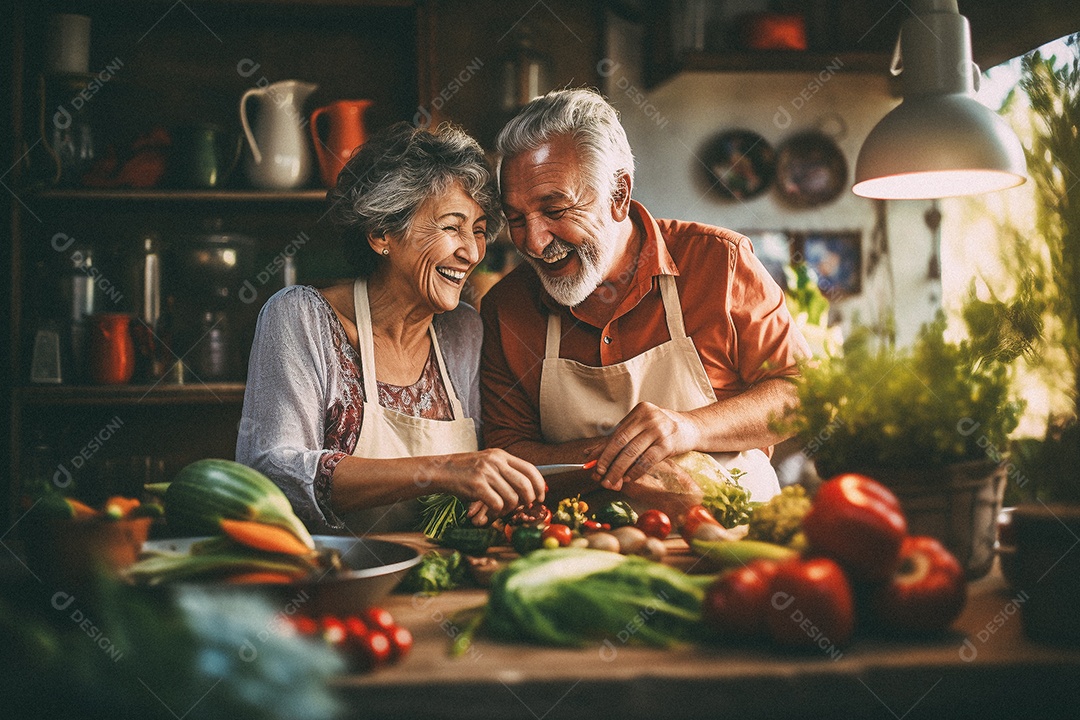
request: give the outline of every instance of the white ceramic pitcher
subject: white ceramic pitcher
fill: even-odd
[[[286,190],[302,186],[309,181],[313,165],[307,130],[307,116],[303,111],[305,100],[319,87],[315,84],[294,80],[284,80],[262,87],[251,88],[242,95],[239,106],[241,123],[251,151],[245,158],[245,174],[253,186],[266,189]],[[246,108],[248,100],[253,97],[258,98],[260,107],[255,115],[254,133],[249,123]]]

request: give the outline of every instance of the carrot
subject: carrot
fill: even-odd
[[[226,584],[289,584],[295,581],[297,578],[286,573],[266,571],[252,571],[254,572],[238,573],[225,577]]]
[[[129,498],[121,496],[113,496],[108,499],[104,505],[105,513],[109,516],[116,519],[121,519],[127,517],[131,511],[140,506],[140,500],[133,498]]]
[[[100,513],[95,509],[78,500],[68,497],[63,498],[67,503],[71,511],[73,518],[77,520],[86,519],[97,517]]]
[[[309,556],[313,552],[303,542],[290,532],[278,526],[259,522],[229,519],[223,518],[220,522],[221,529],[228,537],[237,542],[252,548],[265,551],[298,556]]]

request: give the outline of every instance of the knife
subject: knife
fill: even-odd
[[[596,464],[596,459],[585,463],[566,463],[538,465],[536,467],[540,474],[545,477],[553,475],[576,471],[592,469]]]

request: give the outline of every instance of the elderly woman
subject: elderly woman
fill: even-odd
[[[478,450],[478,373],[482,327],[477,311],[459,301],[464,281],[484,256],[487,242],[499,232],[501,217],[491,173],[479,145],[462,131],[446,126],[431,132],[400,123],[372,137],[346,165],[328,196],[356,280],[319,290],[305,286],[288,287],[270,298],[260,314],[252,350],[236,459],[266,474],[284,490],[297,513],[313,530],[361,533],[416,529],[419,517],[418,496],[436,492],[449,492],[467,501],[481,501],[497,512],[544,498],[544,480],[532,465],[501,450]]]

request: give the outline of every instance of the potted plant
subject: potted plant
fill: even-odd
[[[844,472],[858,472],[876,478],[891,488],[904,507],[912,534],[934,535],[955,553],[972,579],[987,573],[992,563],[996,516],[999,511],[1007,470],[1003,455],[1023,405],[1011,397],[1010,361],[1031,346],[1024,333],[1025,325],[1009,314],[1019,313],[1022,320],[1031,321],[1021,304],[980,303],[972,298],[967,313],[971,338],[957,343],[946,341],[943,316],[926,325],[910,349],[877,342],[866,330],[854,333],[841,352],[806,362],[797,381],[800,409],[787,419],[823,479]]]
[[[1071,376],[1067,379],[1074,399],[1073,412],[1050,418],[1045,439],[1018,443],[1017,452],[1026,475],[1010,486],[1010,500],[1080,502],[1080,488],[1075,469],[1080,466],[1080,361],[1080,189],[1075,168],[1080,168],[1080,143],[1077,138],[1077,123],[1080,118],[1080,56],[1065,64],[1036,52],[1022,58],[1020,88],[1028,98],[1032,139],[1026,153],[1035,196],[1037,242],[1032,242],[1031,233],[1010,227],[1012,241],[1005,253],[1017,260],[1012,269],[1019,286],[1032,288],[1033,306],[1047,318],[1047,332],[1042,335],[1039,360],[1049,371],[1061,374],[1063,366]],[[1080,35],[1069,40],[1076,48]],[[1058,361],[1044,361],[1055,353]]]
[[[1020,441],[1014,445],[1017,468],[1008,489],[1009,504],[1016,504],[1009,535],[1015,540],[1009,580],[1031,594],[1023,614],[1025,628],[1032,637],[1080,642],[1080,619],[1068,611],[1080,598],[1080,560],[1072,550],[1080,530],[1080,378],[1080,185],[1077,181],[1080,156],[1077,125],[1080,120],[1080,59],[1075,52],[1080,44],[1080,34],[1067,41],[1075,49],[1072,59],[1064,63],[1036,52],[1022,58],[1020,88],[1027,97],[1032,140],[1026,151],[1029,171],[1034,185],[1037,242],[1031,242],[1031,233],[1013,229],[1011,253],[1018,263],[1012,268],[1036,294],[1049,330],[1042,336],[1041,354],[1059,359],[1056,367],[1049,361],[1043,365],[1067,376],[1073,400],[1073,412],[1050,418],[1045,439]]]

